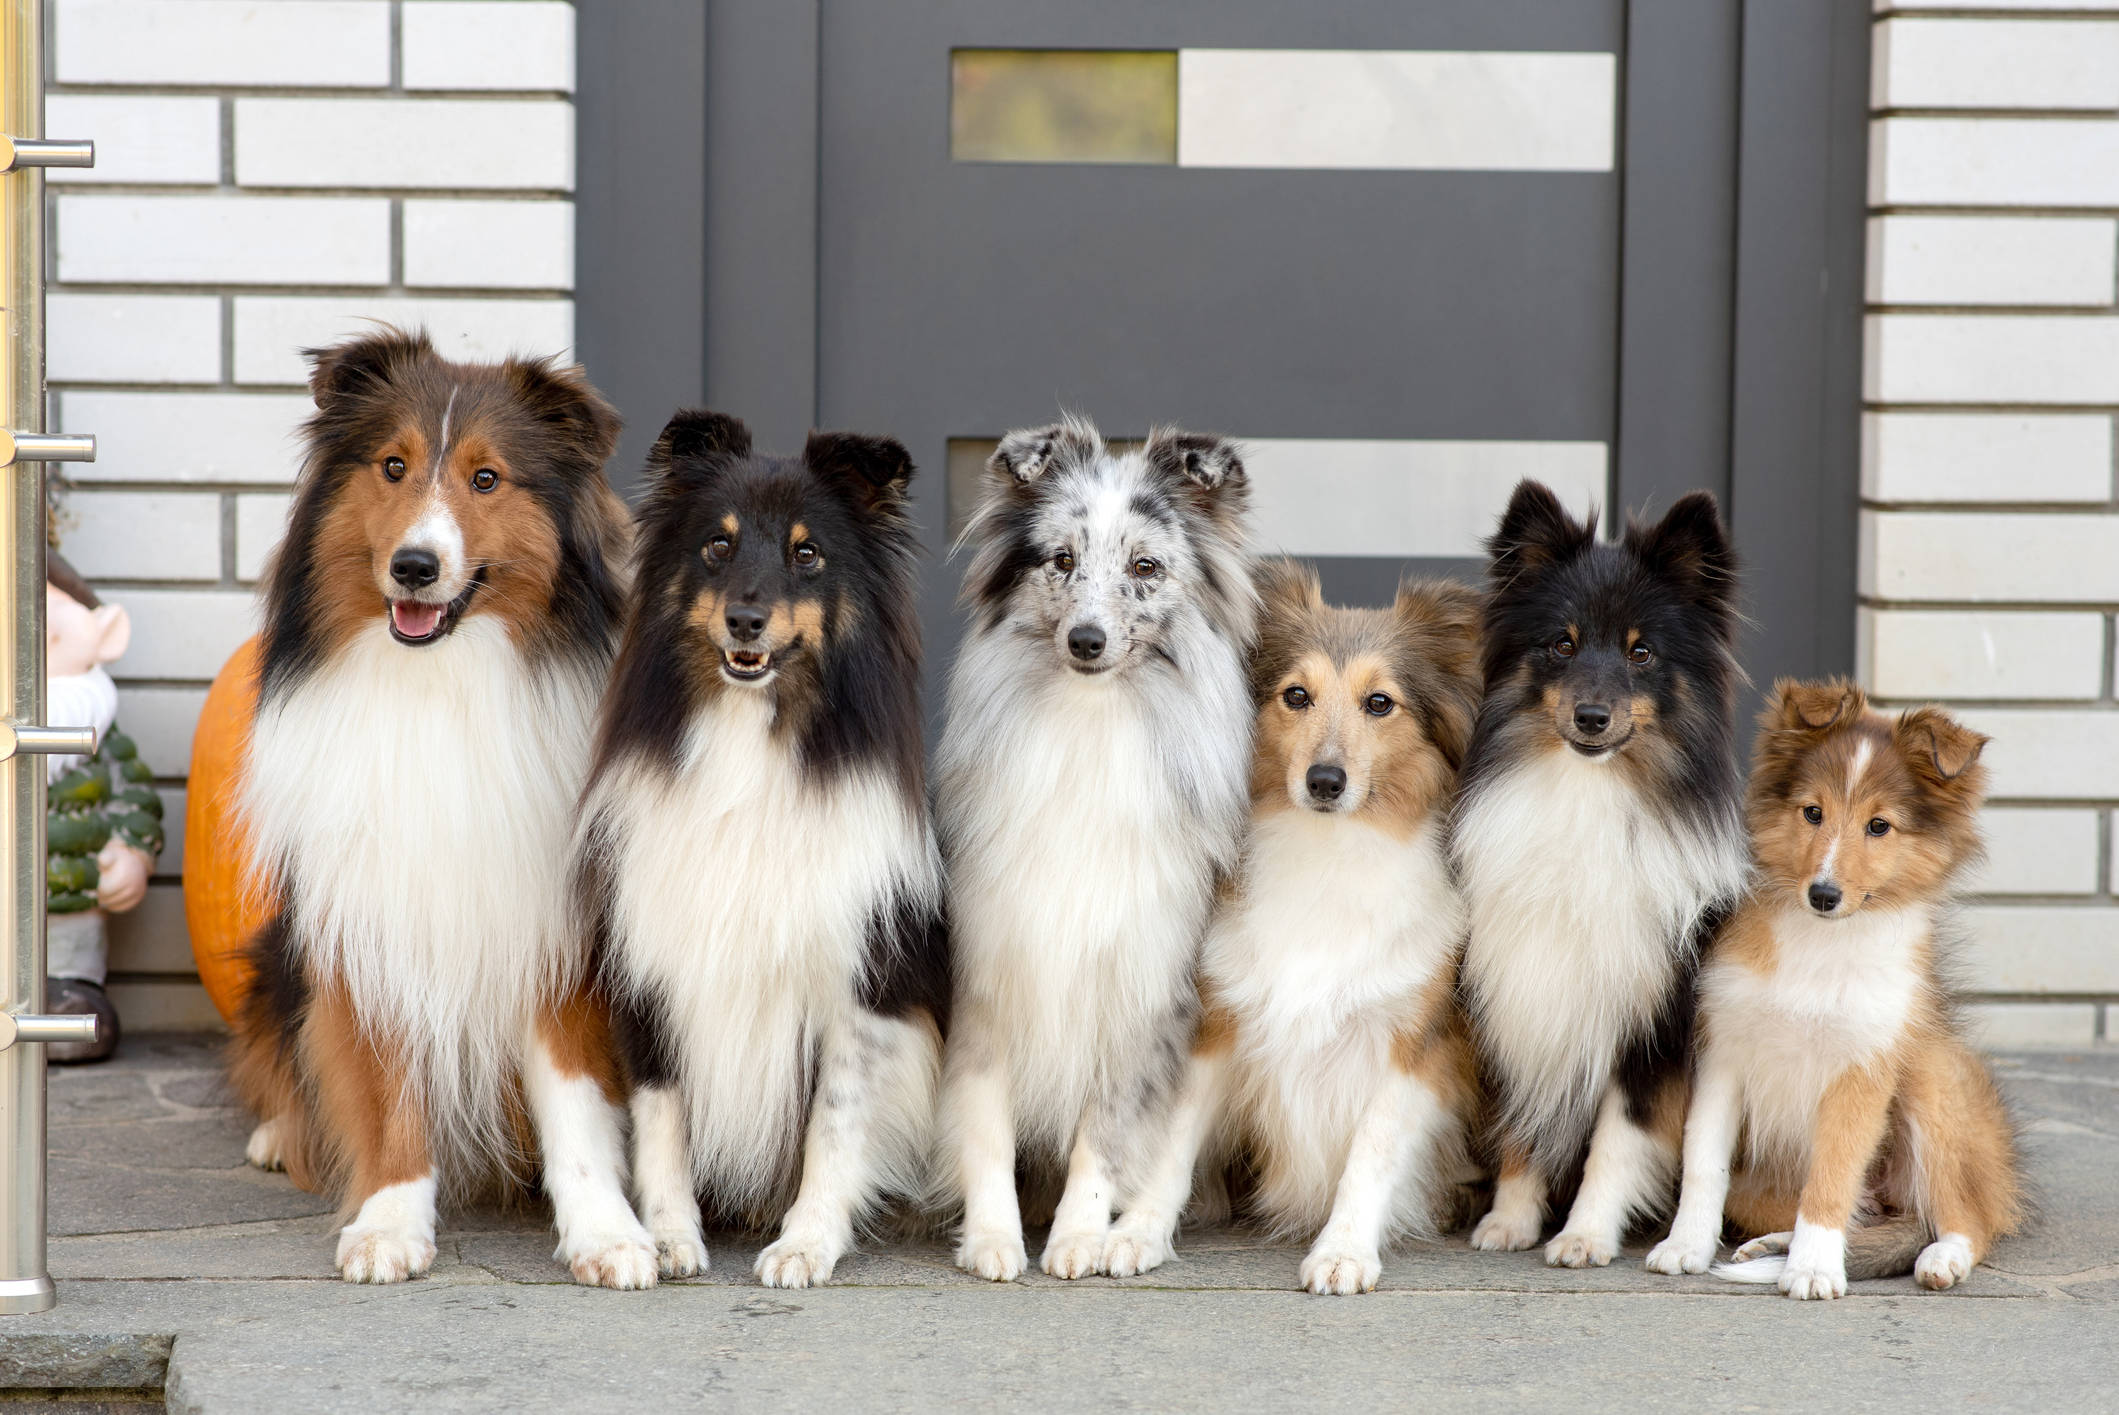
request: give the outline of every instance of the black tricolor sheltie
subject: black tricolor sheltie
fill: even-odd
[[[766,1285],[802,1286],[827,1280],[864,1214],[886,1197],[923,1191],[947,987],[938,857],[925,805],[907,451],[892,439],[817,432],[797,457],[754,456],[746,426],[727,416],[690,410],[673,417],[650,454],[651,490],[640,514],[640,562],[627,632],[607,694],[580,839],[579,877],[633,1090],[635,1190],[667,1275],[695,1272],[706,1264],[697,1193],[720,1218],[754,1225],[780,1218],[780,1236],[756,1262]]]
[[[1544,485],[1519,485],[1490,544],[1492,592],[1485,622],[1485,695],[1459,801],[1453,844],[1472,918],[1461,982],[1487,1077],[1497,1093],[1503,1167],[1493,1209],[1474,1230],[1474,1247],[1524,1249],[1540,1238],[1548,1193],[1581,1169],[1581,1182],[1562,1232],[1545,1247],[1548,1262],[1569,1267],[1609,1263],[1629,1220],[1670,1204],[1685,1098],[1685,1072],[1699,952],[1740,894],[1747,864],[1732,732],[1736,562],[1711,494],[1687,494],[1656,524],[1629,523],[1619,544],[1597,543],[1593,523],[1574,520]]]

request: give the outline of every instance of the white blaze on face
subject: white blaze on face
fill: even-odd
[[[1858,743],[1847,774],[1846,797],[1850,803],[1856,799],[1856,793],[1873,751],[1873,743],[1864,737]],[[1827,883],[1834,882],[1833,867],[1842,837],[1843,824],[1833,833],[1825,855],[1815,876],[1816,882]]]
[[[462,530],[447,501],[445,471],[454,401],[460,389],[452,389],[443,417],[435,456],[427,481],[425,505],[400,542],[400,549],[423,549],[433,552],[441,562],[440,576],[424,597],[441,603],[454,599],[462,590],[467,574],[465,546]]]

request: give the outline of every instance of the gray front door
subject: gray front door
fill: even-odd
[[[1305,0],[714,0],[704,15],[702,260],[678,288],[701,291],[705,401],[751,420],[765,446],[793,447],[809,425],[894,433],[920,463],[929,635],[938,662],[955,638],[949,537],[985,442],[1072,408],[1122,438],[1164,422],[1233,435],[1251,444],[1260,545],[1319,560],[1330,593],[1355,602],[1386,598],[1402,571],[1473,572],[1478,539],[1519,475],[1552,480],[1577,506],[1660,506],[1692,486],[1722,495],[1752,567],[1752,616],[1768,626],[1744,646],[1755,676],[1851,667],[1861,69],[1867,27],[1830,0]],[[584,31],[584,349],[600,337],[592,292],[598,34]]]

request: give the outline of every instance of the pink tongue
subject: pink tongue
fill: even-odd
[[[393,623],[398,632],[406,638],[418,639],[430,636],[437,626],[443,612],[443,606],[399,601],[392,604]]]

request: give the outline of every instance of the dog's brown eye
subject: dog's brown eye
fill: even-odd
[[[796,564],[805,568],[815,567],[819,560],[819,553],[815,545],[806,542],[795,547],[792,553],[792,558]]]
[[[1310,704],[1310,696],[1301,685],[1291,685],[1280,696],[1287,707],[1293,710],[1304,710]]]
[[[1551,650],[1554,656],[1563,659],[1570,659],[1576,654],[1577,648],[1576,642],[1571,635],[1563,634],[1552,643]]]
[[[1644,643],[1637,643],[1629,650],[1628,657],[1629,661],[1636,666],[1646,665],[1652,661],[1654,657],[1653,651]]]
[[[1063,574],[1071,573],[1075,566],[1075,558],[1070,551],[1062,550],[1054,555],[1051,563],[1056,570]]]
[[[1139,557],[1132,563],[1131,570],[1135,578],[1144,579],[1153,577],[1160,569],[1159,562],[1149,557]]]
[[[709,559],[715,561],[727,561],[733,553],[733,542],[727,535],[716,535],[707,542],[706,554]]]
[[[1394,701],[1387,695],[1379,692],[1369,695],[1364,702],[1364,709],[1369,715],[1380,718],[1388,715],[1394,707]]]
[[[1891,828],[1889,822],[1882,818],[1873,818],[1868,822],[1867,833],[1873,837],[1882,836],[1888,833]]]
[[[389,481],[395,482],[401,480],[406,472],[406,464],[403,459],[393,456],[384,459],[382,466],[384,474]]]
[[[1817,825],[1822,823],[1824,816],[1821,807],[1813,804],[1802,808],[1803,818],[1812,825]]]
[[[499,479],[497,472],[490,468],[479,468],[472,476],[471,481],[474,488],[481,492],[490,492],[497,486]]]

